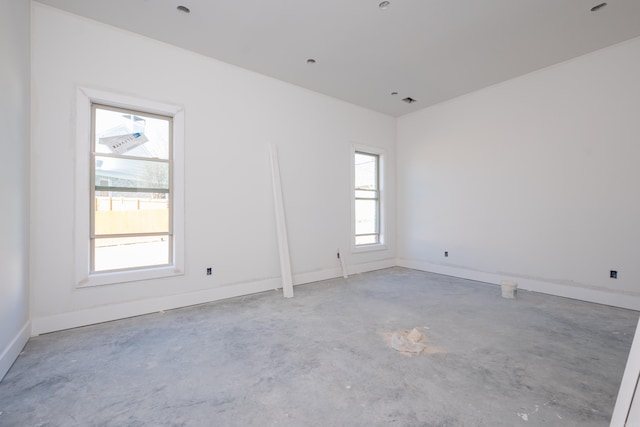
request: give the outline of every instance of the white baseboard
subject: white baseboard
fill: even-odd
[[[327,280],[342,276],[341,270],[338,268],[334,268],[332,269],[326,269],[315,271],[297,274],[293,274],[293,280],[294,286],[311,283],[324,280]]]
[[[389,259],[385,260],[366,263],[347,266],[347,270],[349,275],[354,274],[366,273],[367,272],[379,270],[387,268],[391,268],[397,266],[395,259]]]
[[[296,274],[293,276],[294,285],[299,285],[304,284],[341,277],[342,277],[342,271],[340,267],[329,269],[325,269],[306,273]],[[392,267],[396,266],[396,259],[387,259],[385,260],[372,262],[352,265],[347,265],[347,274],[350,275],[373,271]]]
[[[2,352],[0,355],[0,381],[2,380],[11,367],[26,344],[31,334],[31,322],[27,322],[14,338]]]
[[[41,317],[32,318],[32,335],[36,335],[115,320],[193,305],[240,296],[272,290],[282,286],[278,278],[218,287],[201,291],[135,301],[125,303],[94,307],[87,309]]]
[[[274,290],[283,287],[280,278],[272,278],[263,280],[229,285],[200,291],[105,306],[94,307],[87,309],[53,315],[33,318],[31,322],[31,334],[35,336],[46,333],[131,317],[173,309],[262,292]],[[293,277],[294,286],[317,281],[331,279],[343,276],[339,267],[311,272],[296,274]],[[349,275],[391,267],[395,265],[395,259],[390,259],[382,261],[348,266]]]
[[[426,261],[421,261],[401,259],[396,259],[396,265],[398,266],[461,278],[499,285],[503,279],[518,282],[518,288],[531,291],[578,300],[640,311],[640,297],[631,295],[562,284],[551,282],[520,277],[503,275],[431,263]]]

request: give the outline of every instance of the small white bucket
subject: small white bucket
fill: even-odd
[[[501,288],[502,296],[503,298],[514,299],[516,296],[517,288],[517,284],[518,283],[510,281],[504,280],[501,283]]]

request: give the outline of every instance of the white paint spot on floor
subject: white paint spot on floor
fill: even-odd
[[[530,416],[538,412],[540,407],[536,403],[535,408],[532,412],[526,413],[519,413],[518,411],[517,415],[525,421],[528,421]]]
[[[347,385],[346,388],[347,389],[351,389],[351,385]]]

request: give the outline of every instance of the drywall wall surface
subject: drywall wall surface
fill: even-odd
[[[2,201],[0,213],[0,379],[2,378],[25,343],[24,337],[30,334],[24,332],[29,320],[29,282],[28,273],[29,241],[29,163],[30,91],[30,4],[29,0],[11,1],[3,1],[0,17],[0,115],[1,144],[0,167],[0,195]]]
[[[640,142],[640,39],[634,39],[399,118],[398,125],[398,264],[418,266],[464,277],[494,280],[506,278],[547,286],[556,285],[577,290],[571,294],[578,298],[581,292],[604,292],[618,294],[617,302],[640,296],[638,252],[640,207]],[[618,270],[618,279],[609,279],[610,270]]]
[[[203,302],[212,298],[275,288],[280,275],[268,144],[277,145],[294,281],[341,276],[335,249],[350,249],[350,150],[353,143],[370,145],[387,150],[390,165],[395,165],[395,119],[181,49],[36,3],[33,7],[33,227],[33,325],[44,325],[47,319],[72,313],[105,313],[97,320],[109,318],[108,307],[117,306],[129,315],[167,305]],[[76,125],[76,92],[80,86],[184,107],[185,124],[185,274],[176,277],[78,289],[74,280],[74,245]],[[396,255],[394,228],[389,231],[387,250],[360,254],[346,253],[346,262],[354,271],[392,265]],[[392,191],[386,200],[389,223],[395,223],[395,202]],[[387,173],[387,188],[395,187],[393,166]],[[213,267],[213,276],[205,276],[206,267]],[[67,326],[75,323],[71,320],[61,322]]]

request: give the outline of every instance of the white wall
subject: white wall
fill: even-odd
[[[29,315],[28,257],[29,253],[29,149],[30,85],[30,1],[1,0],[2,12],[0,16],[0,128],[1,135],[0,176],[0,194],[3,199],[0,214],[0,380],[4,376],[30,335]]]
[[[350,255],[350,144],[359,143],[387,149],[389,165],[395,165],[395,119],[149,39],[35,3],[33,5],[33,50],[32,255],[33,329],[36,333],[277,287],[280,276],[271,183],[268,143],[278,144],[293,274],[297,283],[340,275],[335,250],[341,247],[352,272],[393,265],[396,254],[394,228],[389,228],[388,250]],[[185,106],[186,143],[185,276],[79,289],[74,284],[75,97],[77,86],[98,89]],[[387,200],[388,223],[394,224],[395,201],[392,192]],[[390,167],[386,187],[395,188],[395,169]],[[206,277],[205,268],[213,266],[214,276]]]
[[[640,309],[640,267],[638,247],[640,240],[640,39],[633,40],[401,117],[398,122],[398,256],[402,265],[496,283],[505,278],[515,279],[523,287],[561,295]],[[609,279],[609,270],[617,270],[619,279]],[[449,251],[450,257],[444,258],[443,251]]]

